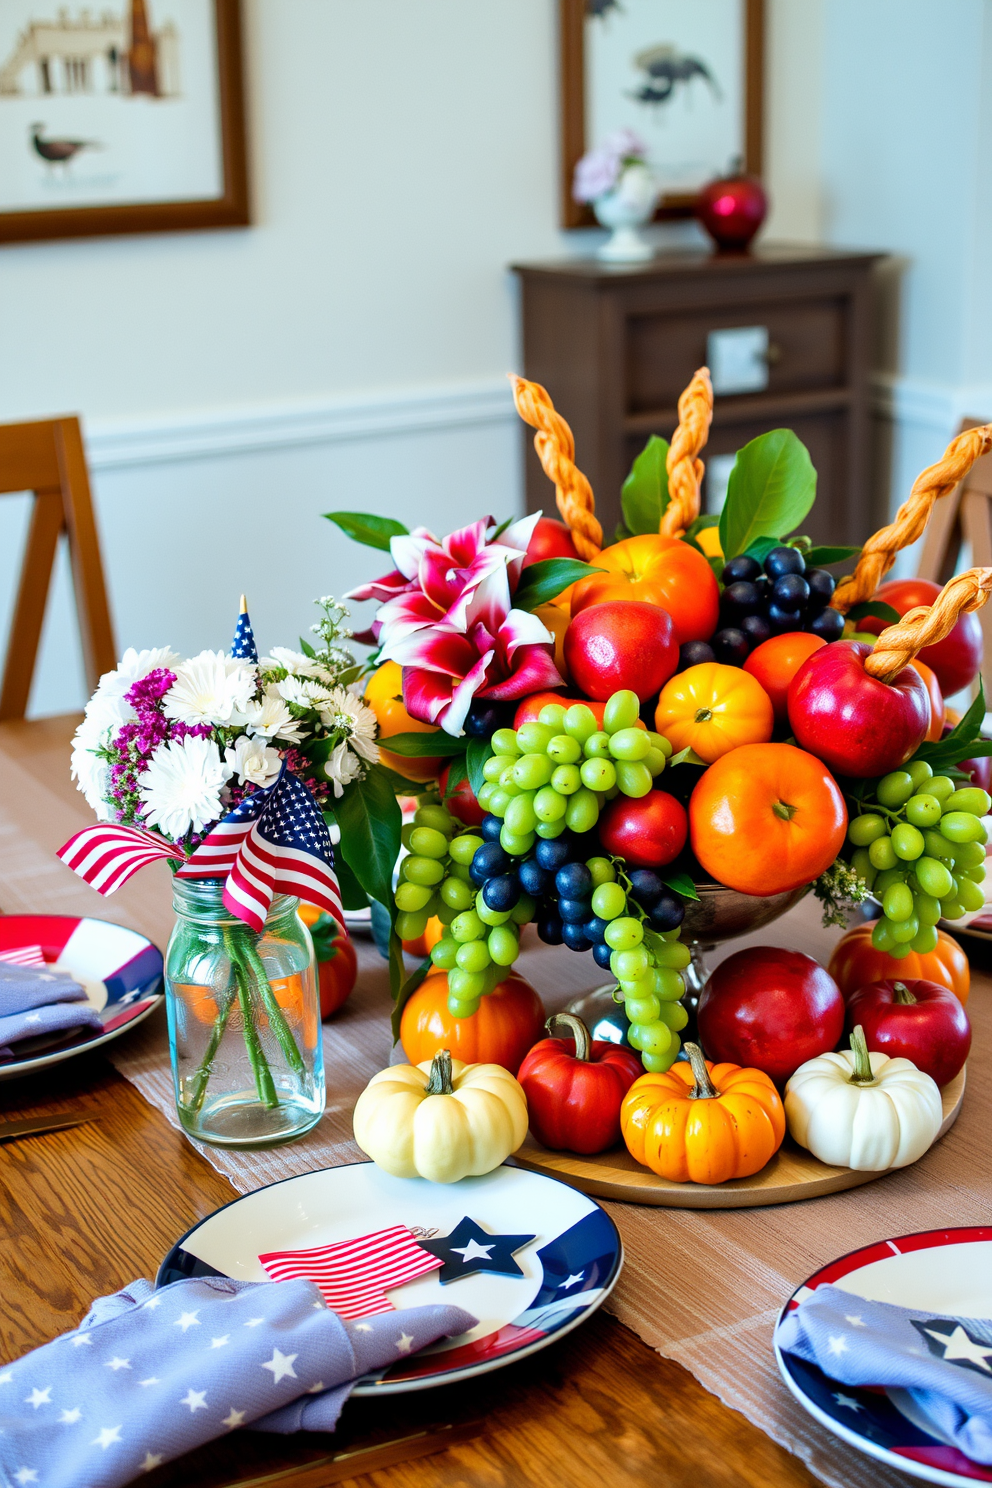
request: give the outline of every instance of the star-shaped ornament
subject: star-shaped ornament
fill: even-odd
[[[466,1215],[448,1236],[418,1241],[423,1248],[439,1258],[443,1264],[437,1275],[442,1285],[481,1271],[512,1276],[523,1276],[523,1271],[513,1258],[515,1252],[537,1237],[533,1234],[515,1235],[498,1235],[489,1233]]]

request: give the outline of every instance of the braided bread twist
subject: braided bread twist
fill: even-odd
[[[516,409],[521,418],[536,430],[534,445],[544,471],[554,484],[558,509],[569,530],[580,557],[588,563],[597,557],[602,547],[602,528],[594,513],[594,498],[590,483],[574,463],[574,439],[569,425],[557,412],[547,391],[539,384],[511,374],[511,381]]]
[[[713,391],[708,367],[698,369],[678,400],[679,423],[673,435],[667,458],[669,503],[662,517],[659,530],[663,536],[680,538],[699,514],[701,486],[705,465],[697,456],[707,440],[713,409]]]
[[[900,621],[883,630],[865,662],[865,669],[871,676],[889,683],[924,648],[940,641],[949,634],[961,614],[975,611],[986,603],[992,590],[992,568],[975,567],[950,579],[931,606],[917,606],[906,612]]]
[[[876,533],[865,544],[853,575],[839,584],[831,601],[832,606],[844,615],[854,605],[870,598],[892,565],[898,552],[921,537],[936,500],[951,493],[968,472],[977,459],[992,449],[992,425],[984,425],[962,432],[949,444],[941,460],[924,470],[917,478],[907,499],[899,509],[893,522]]]

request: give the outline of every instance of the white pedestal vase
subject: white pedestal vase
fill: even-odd
[[[597,219],[601,225],[612,230],[612,235],[597,251],[597,258],[613,262],[643,262],[654,256],[654,248],[638,230],[651,219],[658,199],[658,188],[648,168],[640,163],[626,167],[616,184],[610,191],[595,199],[592,204]]]

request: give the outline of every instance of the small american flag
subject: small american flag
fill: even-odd
[[[441,1260],[422,1249],[406,1226],[396,1226],[343,1242],[311,1249],[279,1251],[259,1255],[258,1260],[275,1282],[304,1278],[317,1284],[329,1308],[345,1319],[393,1310],[384,1293],[441,1267]]]
[[[332,866],[333,850],[326,824],[308,789],[283,766],[281,775],[272,786],[249,795],[211,831],[176,875],[181,878],[227,877],[223,900],[229,911],[260,932],[273,897],[277,893],[294,894],[331,914],[345,928],[339,888]]]
[[[0,951],[0,962],[22,966],[40,968],[46,965],[41,945],[31,945]]]
[[[110,823],[98,823],[82,829],[57,851],[57,856],[93,887],[106,896],[112,893],[140,869],[159,859],[179,860],[182,856],[181,850],[158,835],[143,829]]]
[[[259,659],[256,645],[250,621],[248,615],[245,597],[241,595],[241,611],[239,615],[231,647],[231,657],[237,659],[243,659],[256,664]]]

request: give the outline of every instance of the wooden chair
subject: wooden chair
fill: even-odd
[[[0,694],[0,721],[25,717],[59,537],[67,533],[85,671],[89,687],[94,689],[101,674],[116,666],[116,653],[79,421],[74,415],[46,421],[0,425],[0,495],[30,490],[35,497],[11,626]]]
[[[979,459],[956,489],[935,504],[926,531],[918,567],[918,576],[943,584],[959,570],[961,549],[966,543],[971,549],[970,565],[992,567],[992,451]],[[986,696],[992,691],[992,603],[977,611],[983,630],[985,659],[982,670]],[[962,419],[959,432],[986,421],[970,418]]]

